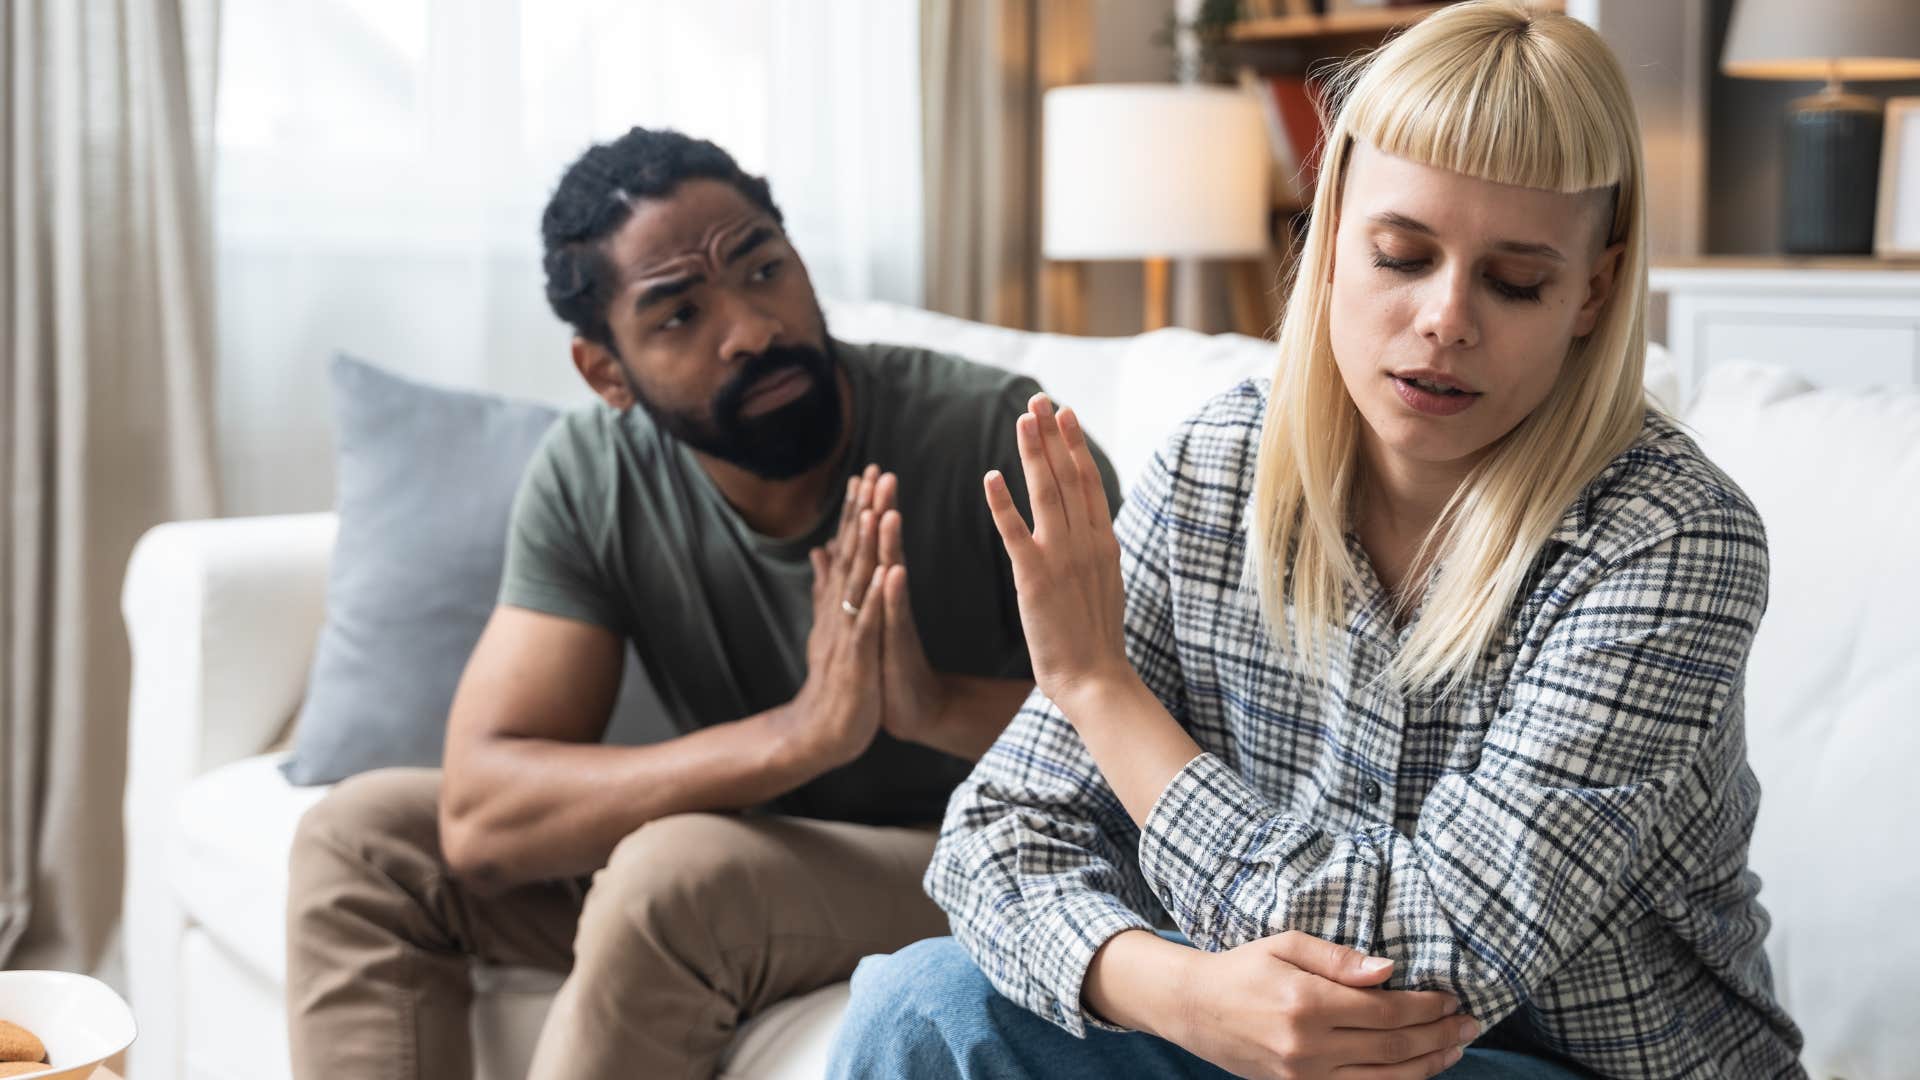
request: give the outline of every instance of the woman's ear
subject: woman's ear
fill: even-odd
[[[616,353],[603,345],[576,335],[571,342],[571,352],[574,366],[596,395],[617,411],[624,411],[636,404],[629,380]]]
[[[1619,241],[1605,248],[1597,258],[1588,276],[1586,297],[1574,320],[1573,336],[1577,338],[1586,336],[1593,331],[1600,313],[1613,293],[1619,268],[1624,256],[1625,241]]]

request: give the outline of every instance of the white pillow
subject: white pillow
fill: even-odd
[[[1750,496],[1766,524],[1771,560],[1770,603],[1752,651],[1745,697],[1750,756],[1765,792],[1751,860],[1766,884],[1760,898],[1776,920],[1768,945],[1781,998],[1809,1037],[1804,1059],[1816,1076],[1883,1077],[1910,1075],[1920,1055],[1920,934],[1912,923],[1920,905],[1920,851],[1909,831],[1920,815],[1920,667],[1920,578],[1912,566],[1920,550],[1920,387],[1818,391],[1783,367],[1728,363],[1710,369],[1686,418],[1703,448]]]

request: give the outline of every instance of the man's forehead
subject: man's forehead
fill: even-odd
[[[668,195],[633,199],[631,217],[609,239],[607,254],[625,278],[631,279],[724,257],[728,242],[736,242],[757,226],[776,227],[771,216],[728,183],[703,179],[685,182]]]

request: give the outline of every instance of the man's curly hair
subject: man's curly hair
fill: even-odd
[[[613,344],[606,314],[617,274],[604,253],[602,242],[630,219],[636,199],[668,196],[685,180],[703,178],[726,182],[779,223],[784,222],[764,179],[746,174],[726,151],[706,140],[692,138],[677,131],[634,128],[613,141],[593,145],[568,168],[541,215],[546,297],[553,311],[581,337],[611,348]]]

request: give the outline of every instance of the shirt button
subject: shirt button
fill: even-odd
[[[1369,803],[1375,803],[1380,800],[1382,793],[1381,787],[1375,780],[1368,779],[1362,784],[1361,793],[1365,801]]]

